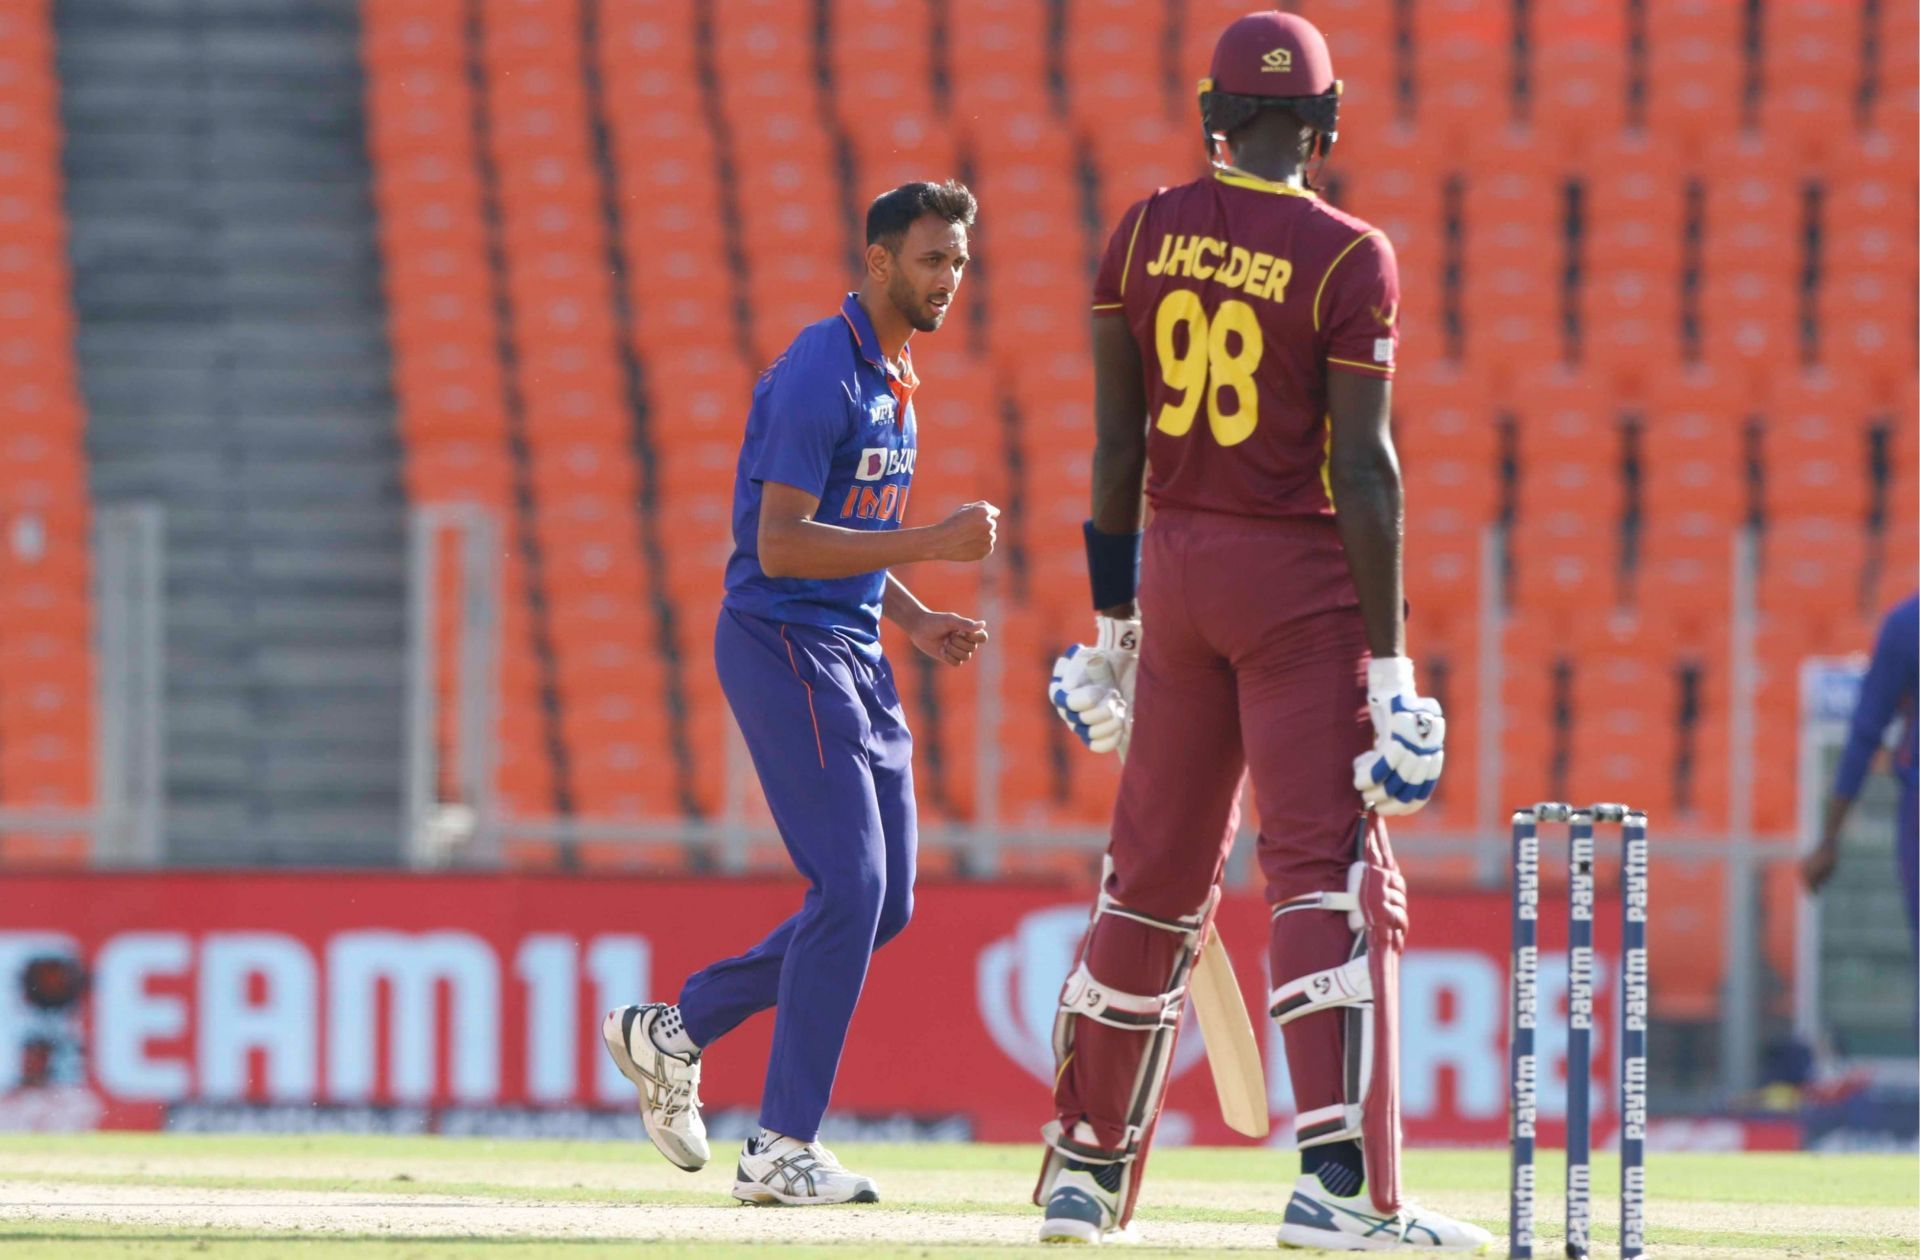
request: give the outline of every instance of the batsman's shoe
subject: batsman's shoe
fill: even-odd
[[[1045,1207],[1045,1217],[1040,1228],[1039,1241],[1043,1243],[1069,1243],[1092,1244],[1123,1240],[1115,1228],[1118,1210],[1118,1195],[1100,1186],[1092,1173],[1068,1168],[1058,1173]]]
[[[646,1132],[656,1147],[673,1165],[690,1172],[701,1170],[710,1159],[710,1148],[700,1112],[699,1084],[701,1072],[699,1056],[682,1057],[661,1051],[650,1037],[652,1026],[668,1008],[665,1004],[653,1003],[614,1009],[603,1022],[603,1038],[617,1068],[638,1090],[638,1107]]]
[[[829,1150],[817,1142],[803,1143],[792,1137],[780,1137],[761,1148],[759,1136],[745,1141],[737,1168],[733,1197],[749,1204],[802,1206],[879,1202],[879,1193],[873,1179],[848,1171]]]
[[[1494,1242],[1487,1230],[1406,1201],[1395,1216],[1380,1216],[1365,1191],[1349,1198],[1330,1194],[1315,1175],[1303,1175],[1297,1181],[1277,1238],[1280,1246],[1318,1249],[1327,1251],[1486,1254]]]

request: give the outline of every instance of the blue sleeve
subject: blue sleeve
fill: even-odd
[[[1873,756],[1903,697],[1914,690],[1917,652],[1916,634],[1920,632],[1920,606],[1910,599],[1892,610],[1883,622],[1870,664],[1862,681],[1847,740],[1834,778],[1833,795],[1852,799],[1858,795]]]
[[[817,495],[824,493],[831,469],[833,454],[845,432],[849,417],[846,387],[836,375],[822,370],[818,357],[797,347],[789,359],[774,372],[761,408],[765,425],[759,449],[748,472],[751,480],[779,482]]]

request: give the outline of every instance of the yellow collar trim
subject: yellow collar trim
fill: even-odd
[[[1283,195],[1317,199],[1316,194],[1304,188],[1265,179],[1231,167],[1215,167],[1214,178],[1227,185]]]

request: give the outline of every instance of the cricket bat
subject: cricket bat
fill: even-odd
[[[1211,928],[1190,976],[1189,992],[1199,1024],[1224,1120],[1230,1128],[1250,1138],[1264,1138],[1269,1134],[1270,1120],[1262,1061],[1251,1023],[1226,949],[1217,928]]]

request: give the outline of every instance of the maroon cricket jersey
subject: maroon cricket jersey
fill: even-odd
[[[1207,178],[1157,192],[1127,210],[1111,238],[1094,287],[1094,312],[1125,317],[1143,357],[1150,420],[1148,497],[1154,506],[1264,517],[1326,516],[1334,510],[1327,468],[1331,427],[1325,404],[1328,371],[1352,371],[1391,378],[1397,343],[1398,277],[1393,251],[1384,234],[1308,192],[1235,172],[1217,171]]]

